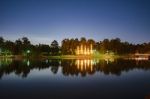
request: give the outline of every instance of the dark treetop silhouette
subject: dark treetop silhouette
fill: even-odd
[[[98,52],[101,53],[105,53],[112,52],[115,54],[133,54],[138,52],[139,53],[150,53],[150,41],[149,43],[137,44],[132,44],[128,42],[122,42],[119,38],[108,40],[110,39],[104,39],[103,41],[99,41],[97,42],[92,39],[87,39],[83,37],[79,40],[78,38],[66,39],[62,40],[61,46],[59,46],[58,42],[55,40],[48,45],[44,44],[34,45],[30,43],[30,40],[26,37],[22,37],[24,38],[19,39],[14,42],[7,40],[3,39],[3,37],[0,37],[0,55],[4,55],[2,56],[9,55],[21,55],[28,56],[26,55],[30,54],[30,56],[48,55],[52,56],[63,55],[75,55],[75,51],[78,45],[82,44],[85,45],[90,46],[90,44],[92,44],[94,49]]]

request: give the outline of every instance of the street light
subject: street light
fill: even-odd
[[[27,50],[27,54],[31,53],[30,52],[30,50]]]
[[[26,50],[26,56],[29,57],[31,52],[30,50]]]

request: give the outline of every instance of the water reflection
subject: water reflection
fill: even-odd
[[[13,59],[11,58],[1,58],[0,61],[0,66],[5,65],[10,65],[8,64],[12,63]]]
[[[7,74],[14,73],[19,76],[23,77],[27,77],[30,72],[32,72],[33,69],[40,69],[38,70],[46,69],[50,69],[50,72],[54,73],[52,74],[57,74],[58,72],[58,70],[61,66],[61,71],[64,76],[74,75],[77,76],[81,75],[83,77],[87,75],[87,74],[92,75],[96,73],[97,72],[101,72],[105,74],[106,75],[117,75],[117,76],[121,75],[123,71],[127,71],[126,72],[133,69],[137,69],[150,70],[150,61],[145,60],[139,61],[138,59],[138,64],[136,60],[125,60],[121,59],[117,60],[105,60],[91,59],[83,60],[85,59],[80,59],[74,60],[76,59],[58,60],[44,60],[38,61],[26,59],[22,61],[18,60],[6,59],[0,59],[0,78]]]
[[[80,59],[76,60],[76,65],[78,70],[83,71],[93,71],[93,67],[94,63],[93,65],[93,60],[88,60],[90,59],[86,60],[78,60]]]
[[[97,65],[98,63],[99,65],[100,60],[96,59],[77,59],[75,62],[75,64],[78,70],[84,72],[93,72],[94,70]],[[110,59],[104,59],[106,60],[102,60],[106,62],[106,64],[108,64],[114,62],[114,60]]]

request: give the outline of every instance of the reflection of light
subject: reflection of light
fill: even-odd
[[[108,64],[115,61],[114,60],[113,58],[107,58],[109,59],[105,59],[106,63]]]
[[[61,66],[61,61],[59,59],[59,63]]]
[[[46,63],[48,63],[48,59],[47,58]]]
[[[93,62],[94,64],[93,60],[88,60],[90,59],[86,60],[82,60],[78,59],[80,60],[76,60],[76,65],[78,70],[84,71],[88,70],[93,71],[93,64],[94,66]]]
[[[127,58],[129,59],[139,61],[145,60],[149,60],[149,58],[147,57],[139,57],[135,58]]]
[[[108,65],[109,61],[108,58],[107,60],[106,58],[105,60]]]
[[[27,64],[28,67],[30,65],[30,61],[28,59]]]
[[[0,66],[3,65],[7,65],[13,62],[11,61],[14,59],[10,58],[1,58],[0,61]]]
[[[77,60],[77,68],[79,68],[79,60]]]
[[[83,60],[80,61],[81,65],[81,70],[83,70]]]
[[[135,58],[135,60],[148,60],[148,58],[144,57],[138,57],[140,58]]]
[[[87,65],[89,68],[90,62],[90,60],[87,60]]]
[[[138,61],[139,60],[149,60],[150,56],[150,54],[144,54],[136,53],[133,58],[130,59],[134,59]]]
[[[84,60],[85,67],[86,67],[87,61],[88,60]]]

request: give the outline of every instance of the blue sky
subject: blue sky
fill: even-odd
[[[57,41],[61,42],[62,39],[67,38],[73,38],[77,37],[78,38],[83,37],[95,39],[97,41],[103,40],[105,37],[110,39],[118,37],[122,39],[123,41],[127,41],[133,43],[138,43],[149,42],[150,40],[150,0],[0,0],[0,35],[7,39],[15,40],[24,36],[28,37],[31,41],[31,42],[35,44],[42,43],[50,44],[52,40],[56,39]]]

